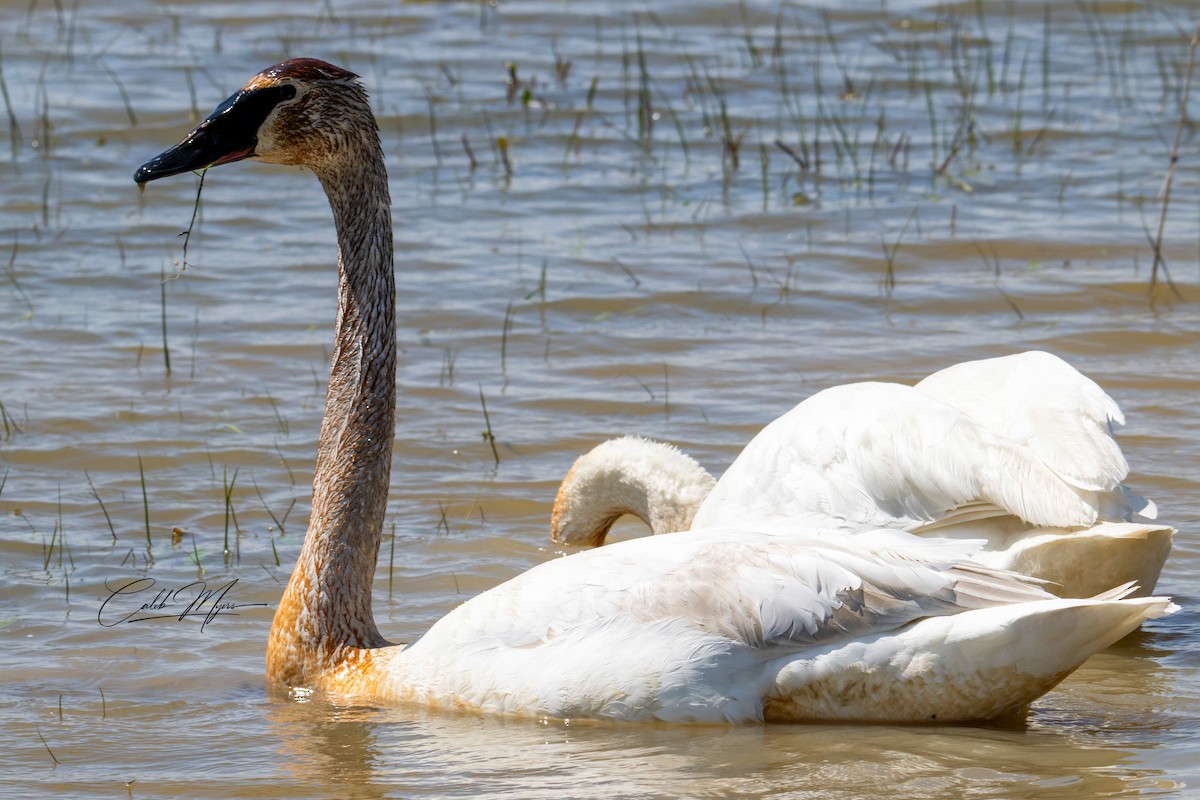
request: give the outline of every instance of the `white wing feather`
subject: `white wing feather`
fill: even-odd
[[[1096,504],[1025,449],[1007,441],[952,407],[906,386],[879,382],[842,385],[817,393],[766,427],[750,442],[719,481],[695,516],[694,526],[730,524],[739,520],[790,517],[814,524],[845,528],[893,526],[911,529],[939,520],[968,503],[977,515],[1012,513],[1036,525],[1085,526],[1097,518]]]
[[[427,634],[392,657],[396,696],[508,714],[683,721],[751,720],[774,714],[763,703],[785,683],[800,680],[794,672],[820,653],[825,672],[837,665],[849,675],[864,667],[853,654],[882,635],[895,631],[905,659],[926,640],[918,620],[970,614],[993,606],[1040,607],[1051,597],[1027,578],[974,565],[929,560],[933,548],[895,530],[854,535],[794,528],[757,531],[716,529],[638,539],[547,562],[463,604],[434,625]],[[869,697],[843,709],[842,714],[862,718],[911,713],[872,707]],[[900,698],[914,708],[937,707],[938,699],[916,684],[916,694]],[[993,690],[986,685],[973,688],[986,696],[963,708],[991,707]],[[929,658],[952,656],[956,645],[942,641]],[[880,669],[889,670],[889,645],[882,645]],[[1004,704],[1021,697],[1000,686]],[[1064,658],[1081,663],[1087,651],[1075,651]],[[981,628],[978,634],[1004,636],[1000,628]],[[970,668],[1005,670],[1000,662]],[[1154,608],[1166,613],[1167,601],[1158,599]]]
[[[930,375],[915,386],[919,391],[953,406],[997,434],[1028,448],[1048,467],[1080,489],[1098,492],[1112,492],[1127,475],[1128,464],[1112,435],[1112,423],[1124,424],[1124,417],[1117,403],[1094,382],[1057,356],[1038,350],[1005,357],[960,363]]]

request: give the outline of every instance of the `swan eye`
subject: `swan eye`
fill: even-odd
[[[298,92],[294,84],[285,84],[278,87],[279,91],[279,98],[275,104],[278,105],[297,97]]]

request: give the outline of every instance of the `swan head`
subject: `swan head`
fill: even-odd
[[[626,436],[604,442],[578,458],[562,481],[555,500],[551,521],[551,540],[561,544],[597,546],[603,544],[612,525],[623,515],[632,514],[648,525],[655,534],[689,529],[696,511],[715,485],[711,475],[693,459],[674,446],[636,436]]]
[[[354,151],[368,136],[378,148],[378,133],[365,91],[354,73],[317,59],[299,58],[279,63],[260,72],[224,102],[180,142],[139,167],[133,178],[139,184],[186,172],[252,158],[270,163],[305,166],[319,173],[341,157]]]

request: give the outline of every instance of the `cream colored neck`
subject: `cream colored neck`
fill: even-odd
[[[353,655],[351,651],[387,645],[372,620],[371,593],[388,494],[395,419],[396,324],[390,201],[382,155],[373,123],[353,157],[342,157],[334,167],[317,171],[334,213],[339,249],[339,275],[336,332],[325,411],[316,457],[311,518],[304,545],[274,621],[268,651],[268,678],[290,685],[311,685],[317,675]]]
[[[578,459],[562,483],[555,504],[552,521],[552,534],[557,542],[601,546],[615,520],[625,514],[636,515],[656,534],[688,529],[697,510],[711,491],[716,481],[697,463],[674,447],[638,437],[624,437],[604,443]]]

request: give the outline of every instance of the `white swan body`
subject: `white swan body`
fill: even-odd
[[[1107,426],[1122,419],[1115,403],[1093,382],[1050,353],[1031,352],[958,365],[930,376],[915,387],[886,383],[847,384],[817,392],[757,434],[698,506],[690,523],[676,501],[671,516],[658,512],[651,502],[685,484],[692,498],[712,481],[699,465],[670,446],[628,437],[605,443],[577,461],[560,488],[552,521],[552,539],[600,545],[618,509],[640,515],[657,533],[656,521],[666,516],[672,524],[705,527],[784,517],[802,524],[850,530],[887,526],[943,537],[984,539],[985,545],[975,558],[994,567],[1024,572],[1052,582],[1067,596],[1087,597],[1118,583],[1135,582],[1150,591],[1170,550],[1173,528],[1129,521],[1135,513],[1153,518],[1155,506],[1119,484],[1129,469]],[[654,449],[657,456],[654,470],[626,466]]]
[[[295,59],[261,72],[181,142],[136,171],[138,183],[248,157],[309,167],[318,176],[333,208],[339,246],[338,315],[329,389],[316,460],[312,514],[303,547],[272,624],[267,650],[267,679],[282,685],[373,699],[512,715],[690,722],[823,719],[942,720],[990,718],[1030,703],[1091,655],[1149,619],[1175,610],[1167,598],[1126,599],[1127,586],[1090,600],[1055,600],[1027,578],[954,561],[968,545],[920,540],[900,531],[838,532],[718,529],[630,542],[547,562],[460,605],[409,646],[391,645],[378,633],[371,610],[371,592],[386,505],[395,409],[395,308],[389,201],[378,132],[365,93],[353,74],[318,60]]]
[[[1014,576],[926,562],[910,542],[887,548],[895,532],[867,532],[859,537],[794,530],[777,533],[708,529],[624,542],[542,564],[455,609],[409,647],[380,651],[380,680],[362,683],[366,693],[394,700],[520,716],[704,723],[770,720],[946,721],[990,718],[1022,708],[1079,665],[1082,655],[1104,648],[1148,618],[1172,611],[1162,600],[1054,600]]]

